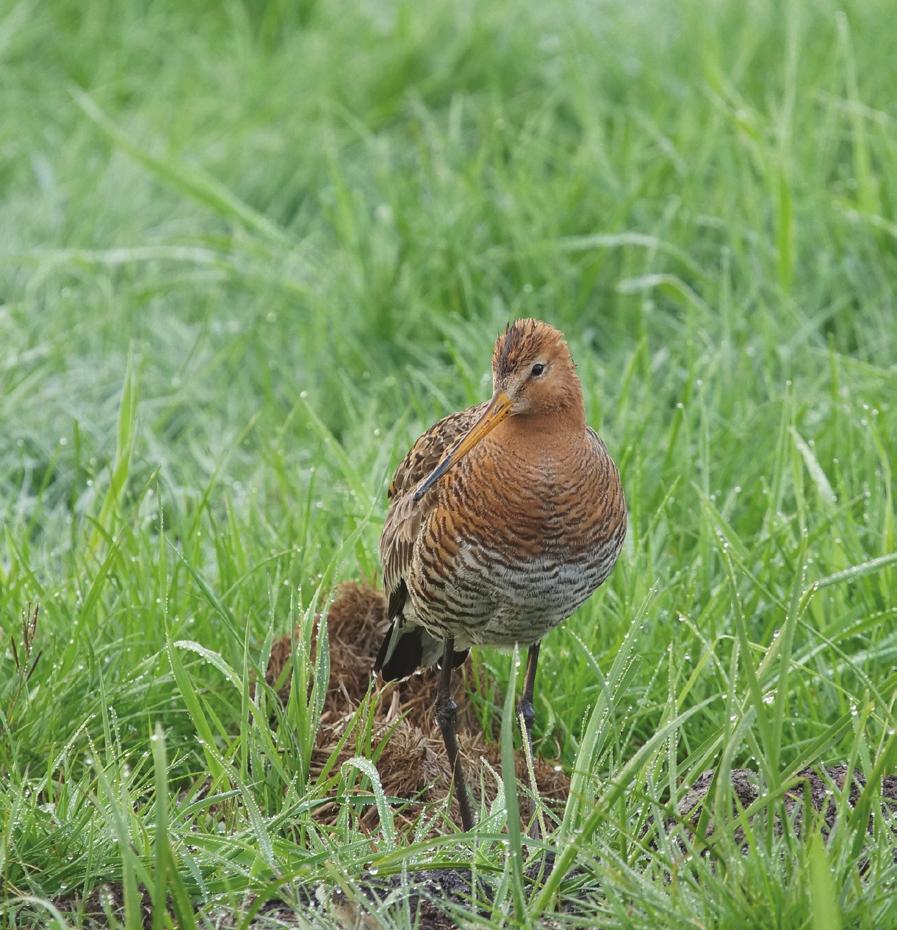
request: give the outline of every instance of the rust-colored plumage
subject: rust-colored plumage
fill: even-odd
[[[391,624],[376,664],[385,679],[403,678],[419,666],[441,660],[444,669],[436,709],[451,758],[455,758],[449,676],[473,645],[530,646],[529,665],[521,709],[529,729],[532,719],[532,695],[539,641],[567,617],[607,578],[619,554],[626,530],[626,507],[617,469],[601,439],[586,424],[581,388],[564,335],[547,324],[529,319],[516,321],[497,339],[492,358],[494,392],[492,400],[444,418],[420,437],[399,466],[389,490],[390,505],[380,545]],[[453,762],[464,826],[472,825],[459,766]]]

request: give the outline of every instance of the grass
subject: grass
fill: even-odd
[[[897,925],[895,837],[876,811],[875,777],[854,811],[833,791],[844,815],[827,843],[770,828],[782,794],[803,766],[842,760],[872,776],[897,770],[897,560],[893,464],[897,459],[897,223],[897,80],[882,32],[891,8],[882,2],[620,3],[205,3],[12,0],[0,9],[0,895],[5,926],[79,926],[60,902],[111,882],[124,896],[112,926],[141,927],[141,885],[154,903],[152,927],[211,926],[222,907],[244,928],[265,899],[283,897],[314,927],[336,918],[313,914],[296,888],[322,880],[352,890],[366,868],[409,874],[441,864],[473,865],[490,892],[456,918],[467,926],[879,928]],[[621,465],[632,521],[623,558],[605,588],[545,642],[537,698],[537,745],[573,771],[571,802],[544,842],[560,848],[559,867],[537,888],[525,883],[521,860],[538,852],[497,805],[473,837],[396,833],[359,720],[358,761],[314,779],[308,773],[327,654],[309,655],[315,614],[338,579],[378,576],[377,545],[390,471],[419,432],[441,414],[487,397],[490,341],[517,314],[547,318],[568,332],[587,395],[588,414]],[[663,827],[688,785],[707,768],[717,771],[707,811],[719,828],[682,846]],[[299,621],[304,627],[290,705],[249,684],[263,673],[271,640]],[[769,794],[754,818],[733,815],[728,770],[742,765],[760,772]],[[360,833],[354,784],[385,812],[377,834]],[[347,798],[337,825],[323,829],[311,813],[332,796]],[[470,694],[487,721],[502,717],[502,694]],[[413,927],[415,913],[399,901],[376,926]],[[508,682],[508,657],[484,651],[476,659]]]

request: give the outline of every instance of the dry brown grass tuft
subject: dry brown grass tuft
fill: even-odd
[[[383,746],[375,762],[386,795],[409,800],[407,823],[417,819],[420,804],[441,803],[449,791],[449,767],[434,715],[437,670],[429,668],[401,682],[379,685],[373,696],[373,744]],[[387,627],[386,600],[382,592],[364,582],[345,582],[338,587],[327,617],[330,657],[330,676],[312,772],[320,773],[335,751],[370,684],[374,660]],[[488,803],[495,797],[498,783],[486,764],[500,774],[500,751],[493,734],[483,734],[471,702],[461,697],[473,676],[468,663],[461,670],[456,688],[459,706],[459,726],[466,768],[473,785],[481,785]],[[283,703],[289,698],[291,680],[287,667],[292,653],[289,633],[273,643],[265,678],[270,687],[276,687]],[[564,803],[570,780],[550,762],[538,758],[533,763],[541,796],[549,802]],[[478,693],[495,694],[496,683],[481,671],[475,685]],[[354,739],[349,738],[336,756],[338,765],[354,755]],[[517,752],[517,776],[526,784],[528,780],[523,753]],[[326,822],[336,818],[337,803],[322,808],[318,816]],[[376,810],[370,809],[362,820],[370,827],[376,823]]]

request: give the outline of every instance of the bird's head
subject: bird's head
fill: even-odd
[[[581,409],[582,397],[580,385],[566,340],[561,332],[549,324],[533,319],[523,319],[514,322],[497,338],[492,357],[494,400],[499,408],[507,407],[508,415],[528,417],[557,414],[569,409]]]
[[[433,484],[507,417],[533,418],[546,416],[560,418],[571,415],[581,419],[583,408],[581,387],[569,349],[562,333],[547,323],[532,319],[520,319],[509,325],[496,341],[492,357],[493,395],[486,409],[473,426],[450,448],[437,467],[417,489],[414,498],[418,501]]]

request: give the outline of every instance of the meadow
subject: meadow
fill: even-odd
[[[881,808],[881,776],[897,774],[897,549],[893,473],[897,455],[897,71],[885,36],[894,11],[882,0],[495,3],[82,0],[7,0],[0,16],[0,926],[89,926],[87,900],[106,887],[104,927],[426,927],[401,888],[434,868],[473,870],[476,899],[450,902],[449,921],[464,927],[701,928],[897,928],[897,832]],[[631,518],[626,547],[611,580],[543,645],[537,701],[536,749],[572,775],[570,800],[537,843],[519,831],[526,789],[509,777],[473,835],[460,834],[444,805],[422,809],[417,827],[403,826],[375,768],[361,761],[316,775],[310,765],[327,670],[327,649],[307,649],[336,583],[379,579],[377,548],[391,472],[414,439],[439,416],[489,397],[491,342],[517,316],[545,318],[567,332],[585,389],[587,414],[620,464]],[[784,800],[803,768],[837,764],[867,776],[858,798],[829,784],[837,822],[823,839],[818,815],[782,824]],[[500,686],[463,695],[507,751],[520,743],[506,700],[512,656],[483,649],[472,664]],[[272,642],[299,624],[293,694],[285,708],[262,682]],[[715,773],[698,830],[669,826],[684,792],[707,770]],[[731,769],[753,770],[763,794],[752,811],[733,804]],[[397,885],[386,902],[370,903],[358,888],[374,871]],[[335,887],[372,912],[336,911],[321,889]],[[378,749],[359,724],[356,756],[376,760]],[[552,872],[531,880],[544,848],[558,852]],[[343,806],[326,824],[314,812],[332,798]],[[372,832],[360,820],[371,805],[381,814]]]

